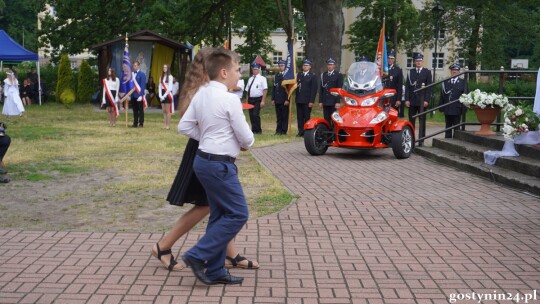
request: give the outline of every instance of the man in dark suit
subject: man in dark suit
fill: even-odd
[[[308,121],[310,118],[311,109],[315,101],[316,96],[318,88],[318,80],[316,75],[311,70],[312,62],[307,59],[303,61],[303,71],[297,74],[296,104],[297,112],[298,132],[297,136],[300,137],[304,135],[304,123]]]
[[[452,78],[447,80],[442,83],[439,106],[450,103],[450,102],[458,99],[466,90],[466,82],[458,77],[453,77],[459,73],[461,68],[460,64],[454,63],[449,67]],[[459,124],[461,115],[464,108],[461,102],[457,101],[439,110],[445,113],[446,129],[458,124]],[[453,138],[453,131],[457,128],[446,130],[444,138]]]
[[[284,78],[284,73],[286,62],[287,61],[281,60],[278,61],[279,72],[275,75],[273,88],[272,93],[272,104],[274,105],[276,113],[276,128],[275,135],[287,135],[289,116],[289,102],[287,93],[286,89],[282,86],[282,82]]]
[[[423,54],[415,53],[414,58],[415,68],[409,70],[405,90],[405,106],[409,108],[409,120],[416,129],[415,123],[416,119],[412,117],[419,113],[422,105],[424,110],[428,108],[428,99],[431,95],[431,88],[425,89],[415,93],[414,91],[432,83],[432,73],[427,69],[423,68]],[[425,127],[425,115],[420,117],[420,125]]]
[[[144,108],[145,100],[143,100],[145,97],[146,80],[146,76],[144,72],[140,70],[139,62],[135,61],[133,64],[133,78],[136,89],[131,96],[132,107],[134,116],[134,121],[132,127],[136,128],[139,127],[143,128],[144,122]]]
[[[334,96],[330,94],[329,90],[332,88],[343,88],[343,76],[339,71],[335,70],[336,62],[334,59],[330,58],[326,61],[327,65],[327,71],[321,74],[321,81],[319,97],[319,104],[323,111],[324,117],[330,125],[333,125],[331,117],[332,113],[339,109],[341,100],[340,96]]]
[[[395,65],[395,60],[396,52],[392,49],[388,54],[388,66],[389,64],[388,73],[388,79],[386,83],[386,88],[392,89],[396,89],[396,94],[390,100],[391,106],[397,109],[399,117],[404,117],[404,104],[402,103],[403,77],[402,70],[399,66]]]

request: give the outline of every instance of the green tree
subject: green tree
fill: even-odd
[[[158,24],[159,16],[151,22],[143,23],[142,20],[149,20],[147,16],[141,16],[148,6],[152,6],[155,1],[151,0],[134,1],[112,0],[47,0],[47,3],[53,7],[52,14],[47,14],[42,21],[42,28],[39,32],[41,45],[50,45],[52,49],[51,57],[56,61],[60,52],[70,54],[77,54],[85,50],[90,46],[120,36],[148,28],[152,29],[152,24]]]
[[[96,81],[97,79],[96,75],[92,71],[90,66],[86,60],[83,60],[80,67],[79,72],[77,95],[78,102],[82,103],[86,103],[90,102],[93,94],[97,85]]]
[[[67,54],[63,54],[60,59],[58,67],[58,71],[57,84],[55,94],[63,104],[62,95],[66,90],[67,92],[69,89],[74,96],[73,89],[73,76],[69,60]]]
[[[16,41],[30,51],[37,52],[38,47],[37,34],[37,24],[36,20],[38,13],[44,9],[45,0],[0,0],[0,29],[4,30]]]
[[[456,45],[462,49],[462,54],[469,69],[474,70],[481,66],[484,69],[497,69],[501,66],[510,67],[510,58],[533,58],[535,51],[536,40],[530,37],[537,37],[539,29],[538,25],[540,21],[540,6],[537,1],[531,0],[502,1],[468,0],[439,0],[445,9],[445,13],[441,21],[448,33],[443,43],[447,43],[456,38],[458,43]],[[421,14],[428,17],[433,6],[433,2],[428,2]],[[422,21],[422,27],[432,29],[434,22],[428,18]],[[456,58],[450,58],[451,62]]]
[[[385,16],[385,32],[387,43],[387,49],[403,50],[412,51],[423,43],[417,24],[419,20],[419,14],[411,0],[380,0],[374,1],[362,0],[348,1],[348,7],[363,7],[362,11],[356,21],[351,24],[351,26],[347,32],[350,36],[351,43],[344,46],[356,54],[367,56],[372,61],[377,48],[378,39],[384,18]]]

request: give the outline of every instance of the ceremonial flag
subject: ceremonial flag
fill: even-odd
[[[375,62],[378,66],[381,77],[388,74],[388,61],[386,45],[385,34],[385,21],[383,18],[383,24],[380,33],[377,50],[375,58]]]
[[[132,67],[130,62],[129,53],[129,47],[126,36],[126,42],[124,50],[123,62],[122,63],[122,75],[119,92],[120,102],[123,102],[128,99],[135,89],[132,73]]]
[[[289,101],[291,100],[291,96],[294,91],[297,87],[296,72],[296,58],[294,50],[294,36],[291,36],[288,42],[288,51],[284,73],[284,77],[282,82],[282,86],[286,89]]]

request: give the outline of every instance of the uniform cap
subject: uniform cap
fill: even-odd
[[[251,66],[253,69],[260,69],[261,66],[257,63],[252,63]]]
[[[389,51],[387,55],[389,59],[390,58],[395,58],[396,54],[395,49],[394,51],[393,49]]]
[[[461,68],[461,66],[457,63],[455,63],[449,66],[450,71],[451,70],[460,70]]]
[[[336,62],[333,58],[329,58],[326,62],[328,64],[336,64]]]
[[[306,59],[303,61],[303,65],[310,65],[311,66],[312,65],[312,61],[308,60],[310,59]]]
[[[418,53],[417,52],[414,56],[414,60],[418,60],[419,61],[423,60],[423,56],[424,57],[422,54]]]
[[[281,60],[278,61],[278,65],[282,65],[281,64],[285,65],[286,63],[286,61],[281,59]]]
[[[367,62],[370,60],[365,56],[360,56],[358,61],[361,62]]]

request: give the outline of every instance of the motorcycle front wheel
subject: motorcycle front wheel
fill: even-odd
[[[328,136],[329,128],[324,124],[321,123],[316,125],[313,129],[305,130],[304,135],[304,143],[307,151],[312,155],[316,156],[325,154],[328,148]]]
[[[402,159],[409,158],[414,148],[414,136],[410,127],[406,125],[402,130],[392,133],[392,141],[391,139],[392,149],[394,154],[397,159]]]

